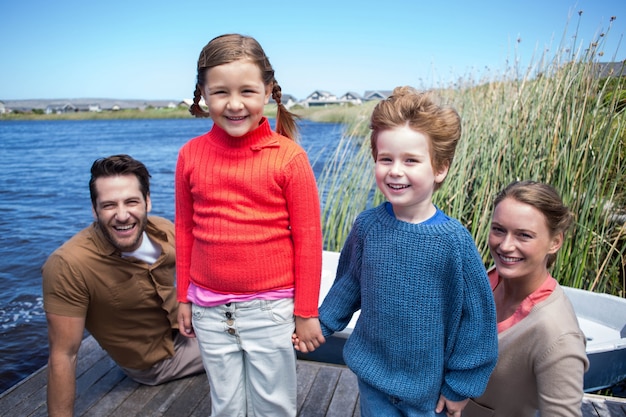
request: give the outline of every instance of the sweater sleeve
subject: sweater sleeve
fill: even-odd
[[[583,383],[584,375],[587,365],[584,337],[580,332],[563,334],[547,349],[545,355],[536,362],[534,371],[536,376],[539,398],[539,409],[542,416],[581,417],[581,406],[583,395]]]
[[[320,322],[324,337],[328,337],[334,333],[345,329],[346,328],[355,312],[361,308],[361,294],[360,273],[362,254],[362,245],[358,236],[358,226],[359,220],[357,219],[347,238],[340,254],[335,280],[320,307]]]
[[[322,239],[320,205],[317,186],[314,174],[306,154],[302,151],[288,164],[286,172],[288,177],[284,191],[289,215],[291,231],[294,248],[294,271],[295,277],[294,314],[300,317],[317,317],[322,266]]]
[[[453,401],[458,401],[471,397],[478,397],[484,392],[492,372],[496,365],[498,352],[498,341],[495,305],[487,276],[479,254],[468,231],[463,230],[465,236],[461,239],[462,243],[459,255],[462,260],[463,287],[461,319],[453,340],[445,350],[448,357],[442,393],[447,398]]]
[[[184,146],[179,153],[175,173],[175,204],[176,264],[177,298],[178,302],[188,302],[187,293],[190,281],[191,250],[193,243],[193,201],[190,186],[188,169],[186,163],[185,156],[186,146]]]

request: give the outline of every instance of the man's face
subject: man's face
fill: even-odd
[[[106,238],[119,250],[123,252],[130,252],[139,248],[142,241],[142,235],[147,223],[147,216],[151,209],[151,201],[149,197],[144,198],[141,192],[139,180],[133,174],[99,178],[95,181],[95,185],[97,192],[97,197],[93,214]]]

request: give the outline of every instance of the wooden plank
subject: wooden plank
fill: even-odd
[[[200,402],[198,403],[196,407],[188,417],[205,417],[210,415],[211,407],[211,403],[210,394],[208,390],[207,390],[206,394],[203,395]],[[208,380],[207,382],[207,389],[208,387]],[[206,380],[206,375],[205,378]]]
[[[110,415],[114,415],[117,409],[140,385],[126,376],[122,376],[124,377],[114,386],[112,390],[107,393],[92,405],[84,414],[90,417],[105,417]],[[116,414],[119,415],[126,415],[124,414]]]
[[[210,391],[208,380],[205,373],[189,379],[189,383],[184,391],[176,397],[167,410],[165,410],[163,415],[167,415],[169,417],[188,417],[202,401],[205,397],[209,396],[209,389]],[[210,416],[210,407],[200,410],[204,416]]]
[[[139,384],[129,379],[92,338],[88,337],[81,345],[77,367],[77,386],[76,415],[93,417],[130,416],[204,417],[210,414],[210,400],[208,379],[202,374],[153,387]],[[360,417],[358,402],[358,386],[356,376],[346,367],[302,360],[297,361],[298,416],[303,417]],[[47,416],[46,397],[47,368],[44,367],[0,395],[0,415],[43,417]],[[582,405],[583,417],[626,417],[626,399],[586,394]]]
[[[164,416],[168,415],[167,412],[171,405],[176,399],[179,396],[187,389],[193,378],[184,378],[179,380],[163,384],[159,386],[160,390],[159,394],[153,397],[151,401],[146,404],[141,410],[136,410],[136,416],[147,417]]]
[[[163,387],[164,386],[149,386],[140,384],[127,377],[122,383],[128,384],[132,391],[114,411],[116,415],[123,416],[132,416],[136,415],[138,411],[143,409],[153,398],[159,394]]]
[[[306,401],[308,394],[311,390],[311,388],[316,377],[319,366],[315,366],[313,362],[308,362],[300,361],[297,365],[297,376],[298,374],[297,383],[297,408],[298,412],[300,412],[305,401]]]
[[[305,400],[299,415],[303,417],[321,417],[325,416],[341,373],[341,369],[331,366],[319,367],[317,374],[310,391]]]
[[[358,401],[359,395],[357,377],[353,372],[346,368],[342,371],[331,401],[331,402],[325,415],[327,417],[339,417],[354,416],[356,411],[360,416]]]
[[[108,360],[104,360],[97,362],[91,370],[83,375],[83,377],[89,377],[81,380],[82,376],[77,382],[77,387],[79,386],[74,410],[76,416],[91,416],[98,409],[93,407],[103,399],[125,378],[125,374],[113,362],[109,357]]]

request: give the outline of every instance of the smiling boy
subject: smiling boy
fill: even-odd
[[[447,176],[461,132],[460,119],[455,110],[437,106],[428,94],[420,93],[409,87],[397,87],[390,97],[377,105],[371,117],[371,144],[377,186],[388,201],[379,206],[362,212],[357,218],[341,252],[335,281],[319,310],[324,337],[345,329],[355,311],[360,310],[360,316],[343,352],[345,362],[358,377],[362,417],[399,416],[460,416],[469,398],[482,393],[498,358],[495,308],[484,266],[470,234],[458,221],[447,216],[432,203],[432,196]]]

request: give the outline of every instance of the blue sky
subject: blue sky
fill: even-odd
[[[283,92],[302,100],[315,90],[325,90],[338,95],[351,91],[361,94],[366,90],[389,90],[398,85],[411,85],[421,88],[440,86],[459,77],[478,76],[488,69],[490,73],[502,73],[508,64],[518,61],[524,69],[547,49],[553,52],[573,43],[573,34],[578,33],[576,46],[588,44],[611,27],[603,42],[604,55],[599,61],[626,60],[626,0],[427,1],[411,0],[220,1],[206,0],[160,1],[129,0],[85,1],[5,1],[0,2],[0,100],[76,98],[165,99],[178,100],[192,96],[197,58],[202,47],[212,38],[223,33],[237,32],[253,36],[260,42],[270,59]],[[611,25],[610,16],[617,16]]]

